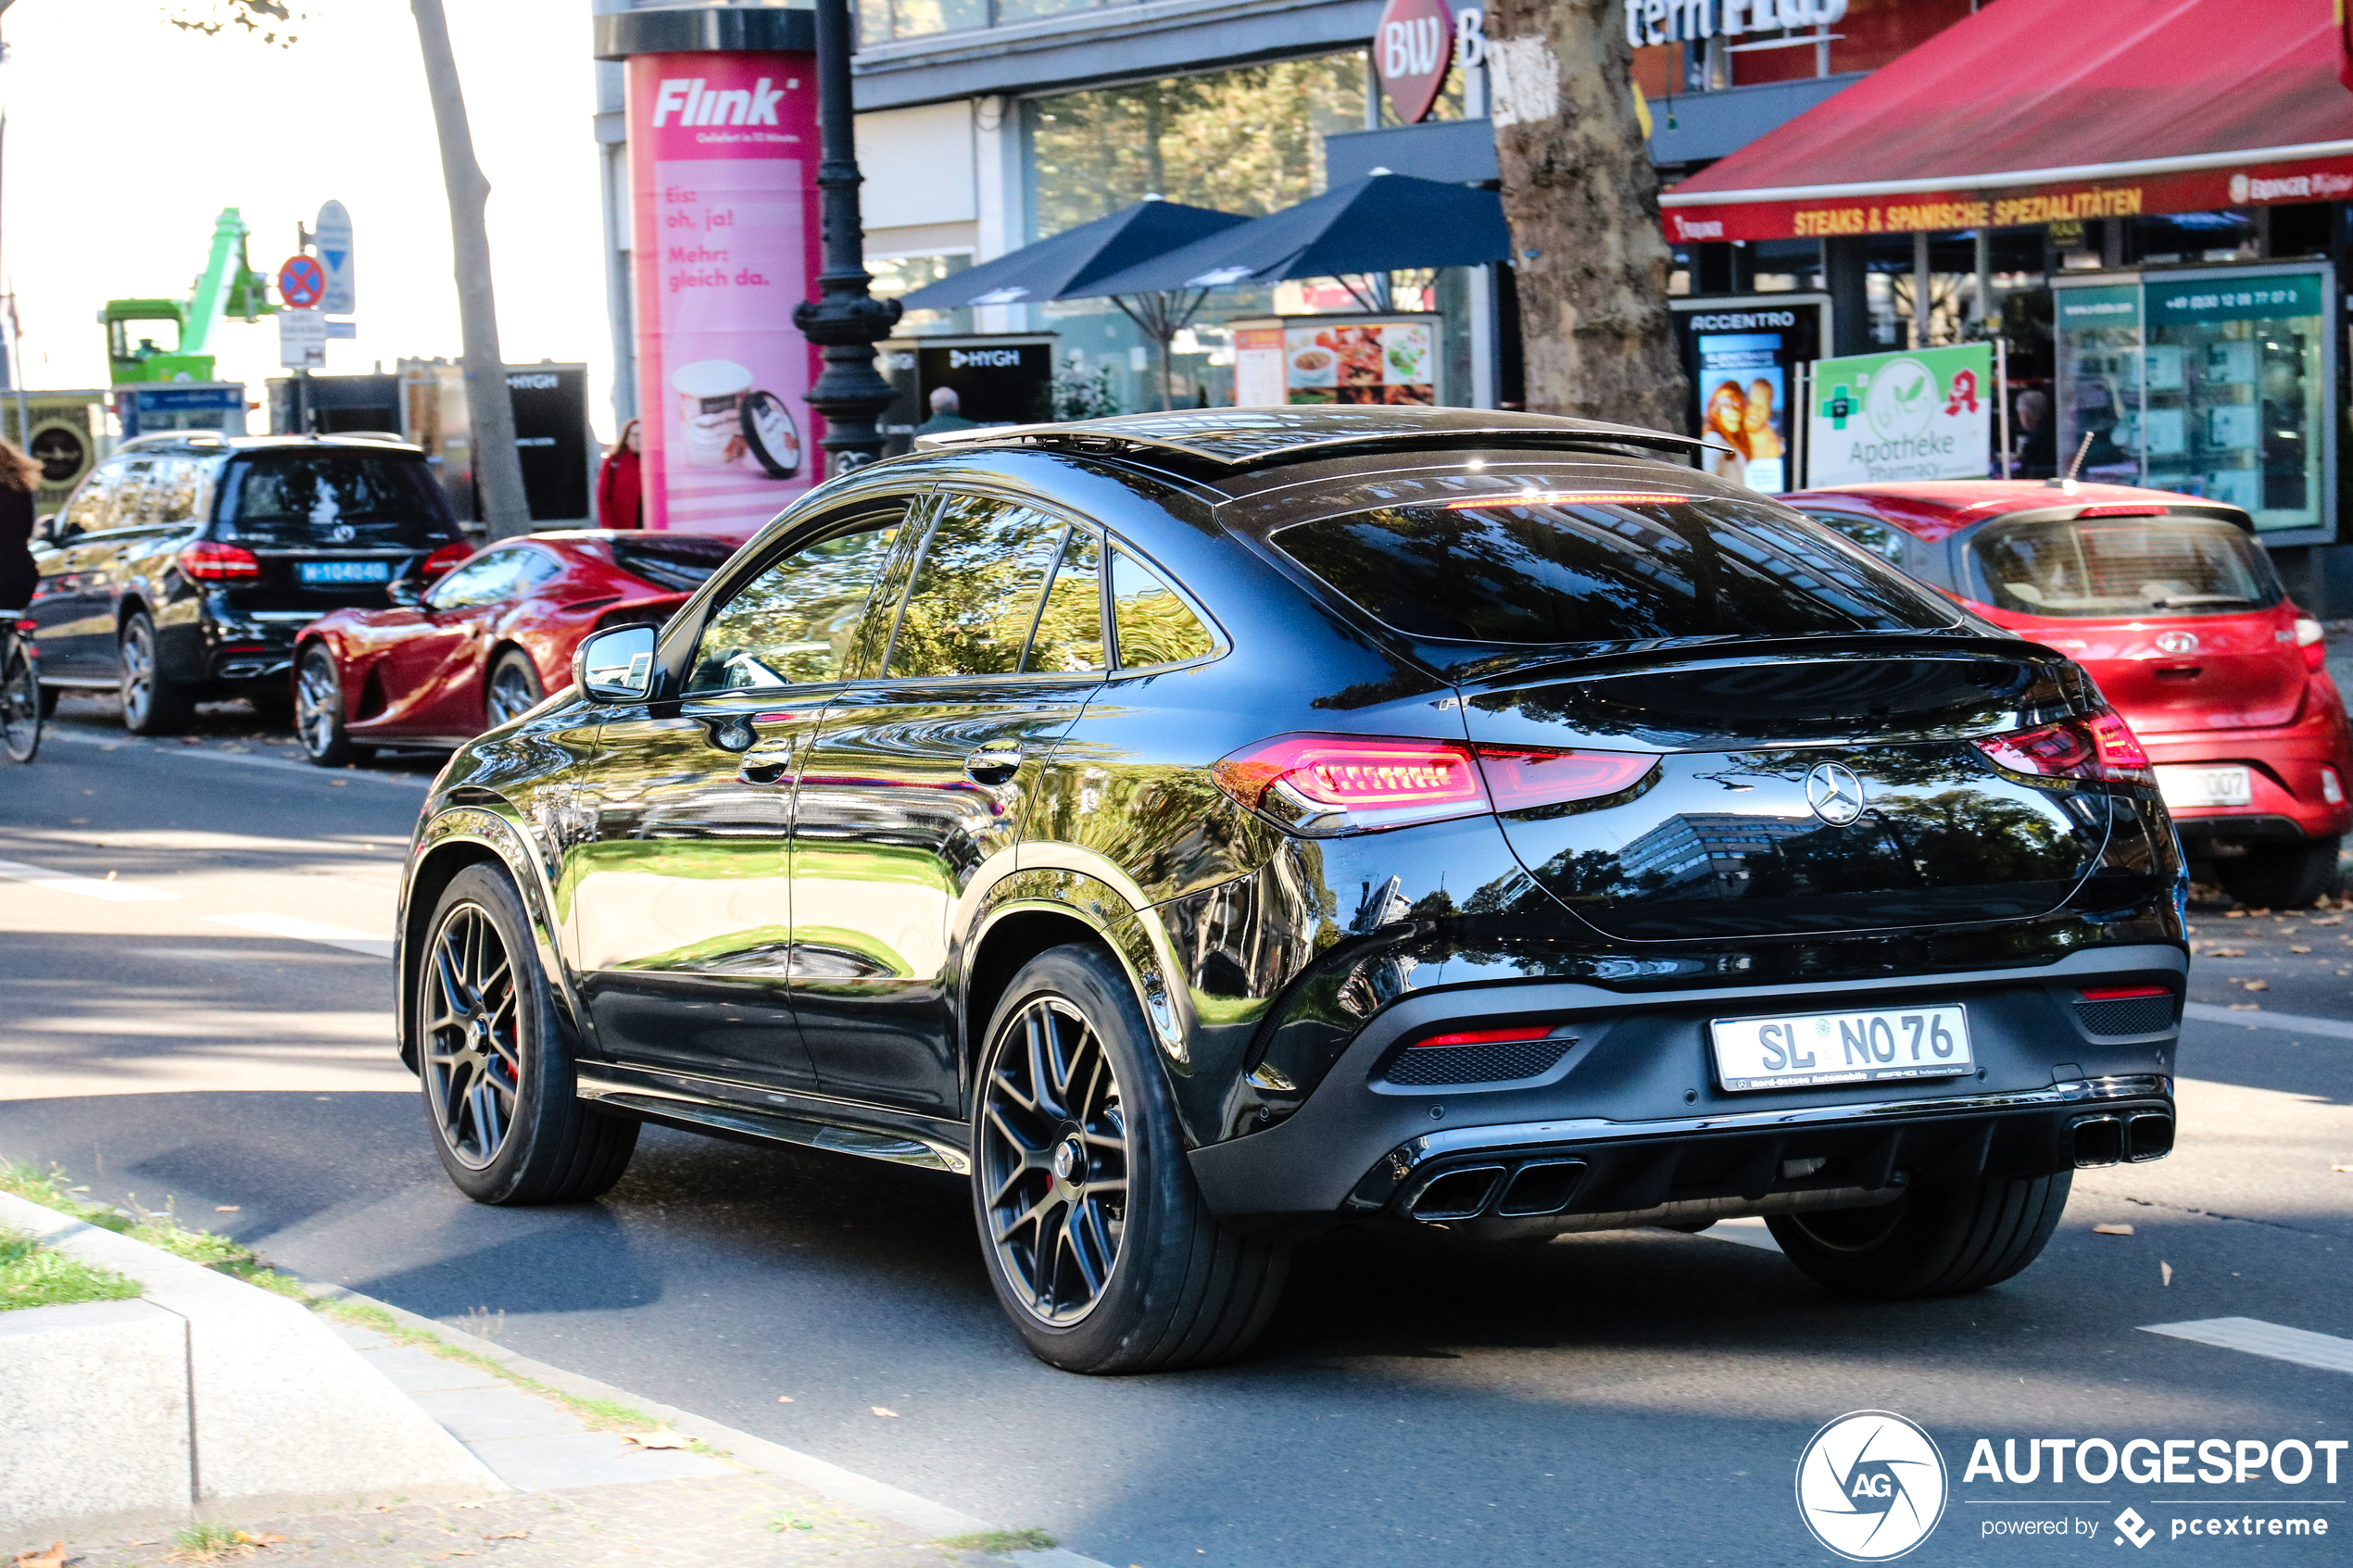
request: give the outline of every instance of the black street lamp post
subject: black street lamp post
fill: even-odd
[[[807,400],[824,420],[825,476],[830,479],[879,458],[886,442],[875,420],[894,401],[895,390],[875,369],[875,344],[887,336],[901,315],[899,301],[875,298],[868,290],[872,278],[863,266],[859,188],[863,182],[856,159],[850,64],[850,22],[847,0],[815,0],[816,70],[821,142],[819,176],[823,253],[819,299],[800,303],[794,311],[794,325],[812,342],[823,346],[824,368]]]

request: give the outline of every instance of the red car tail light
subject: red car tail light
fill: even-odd
[[[2081,994],[2082,999],[2088,1001],[2121,1000],[2171,996],[2170,988],[2160,985],[2149,985],[2083,990]]]
[[[1639,783],[1657,767],[1656,755],[1609,751],[1480,746],[1476,750],[1494,810],[1501,812],[1519,811],[1615,795]]]
[[[2294,621],[2293,633],[2301,652],[2306,670],[2316,671],[2324,668],[2326,656],[2324,640],[2325,633],[2322,623],[2311,618],[2299,616]]]
[[[459,542],[439,546],[425,558],[421,568],[423,578],[429,582],[446,574],[470,558],[474,551],[470,544]]]
[[[178,564],[182,574],[191,580],[210,583],[252,582],[262,576],[261,562],[252,552],[242,547],[212,541],[199,541],[185,547],[178,555]]]
[[[1471,746],[1453,742],[1292,734],[1243,748],[1212,766],[1213,782],[1243,807],[1271,815],[1293,831],[1313,837],[1384,829],[1504,810],[1517,810],[1614,794],[1646,775],[1657,763],[1656,756],[1532,747]]]
[[[2155,777],[2146,752],[2120,717],[2104,709],[2032,729],[1977,740],[1974,744],[1999,766],[2014,772],[2038,777],[2066,777],[2091,781],[2151,784]]]

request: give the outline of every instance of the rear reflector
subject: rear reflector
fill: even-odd
[[[2170,991],[2165,986],[2148,986],[2108,988],[2083,991],[2080,994],[2085,1001],[2116,1000],[2171,996]]]
[[[1459,1047],[1541,1039],[1552,1032],[1549,1026],[1537,1025],[1456,1033],[1432,1036],[1413,1042],[1409,1048],[1416,1049],[1432,1047]]]
[[[2147,754],[2122,719],[2110,710],[2104,709],[2036,728],[1977,740],[1974,744],[2001,768],[2035,777],[2065,777],[2102,782],[2154,784],[2154,775]]]
[[[1211,778],[1224,793],[1246,808],[1273,817],[1291,831],[1315,837],[1378,830],[1498,811],[1514,811],[1613,795],[1642,780],[1658,764],[1656,755],[1531,747],[1472,746],[1452,742],[1320,734],[1289,734],[1238,751],[1212,766]]]
[[[214,583],[256,581],[263,574],[260,561],[252,552],[242,547],[212,541],[200,541],[187,546],[179,553],[178,561],[182,574],[191,580]]]

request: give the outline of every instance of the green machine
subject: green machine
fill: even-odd
[[[213,324],[229,316],[251,322],[279,308],[266,298],[265,282],[246,262],[245,243],[249,231],[236,207],[224,208],[217,220],[207,264],[189,299],[150,298],[108,300],[97,318],[107,332],[110,380],[115,384],[162,382],[211,382],[215,359],[206,349]],[[174,328],[174,347],[166,351],[140,329],[167,321]]]

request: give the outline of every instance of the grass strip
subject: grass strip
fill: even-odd
[[[1016,1531],[988,1531],[945,1538],[937,1543],[951,1549],[975,1551],[993,1555],[1007,1555],[1014,1552],[1054,1549],[1059,1540],[1046,1531],[1034,1527]]]
[[[142,1291],[138,1283],[40,1245],[28,1236],[0,1230],[0,1311],[137,1298]]]

